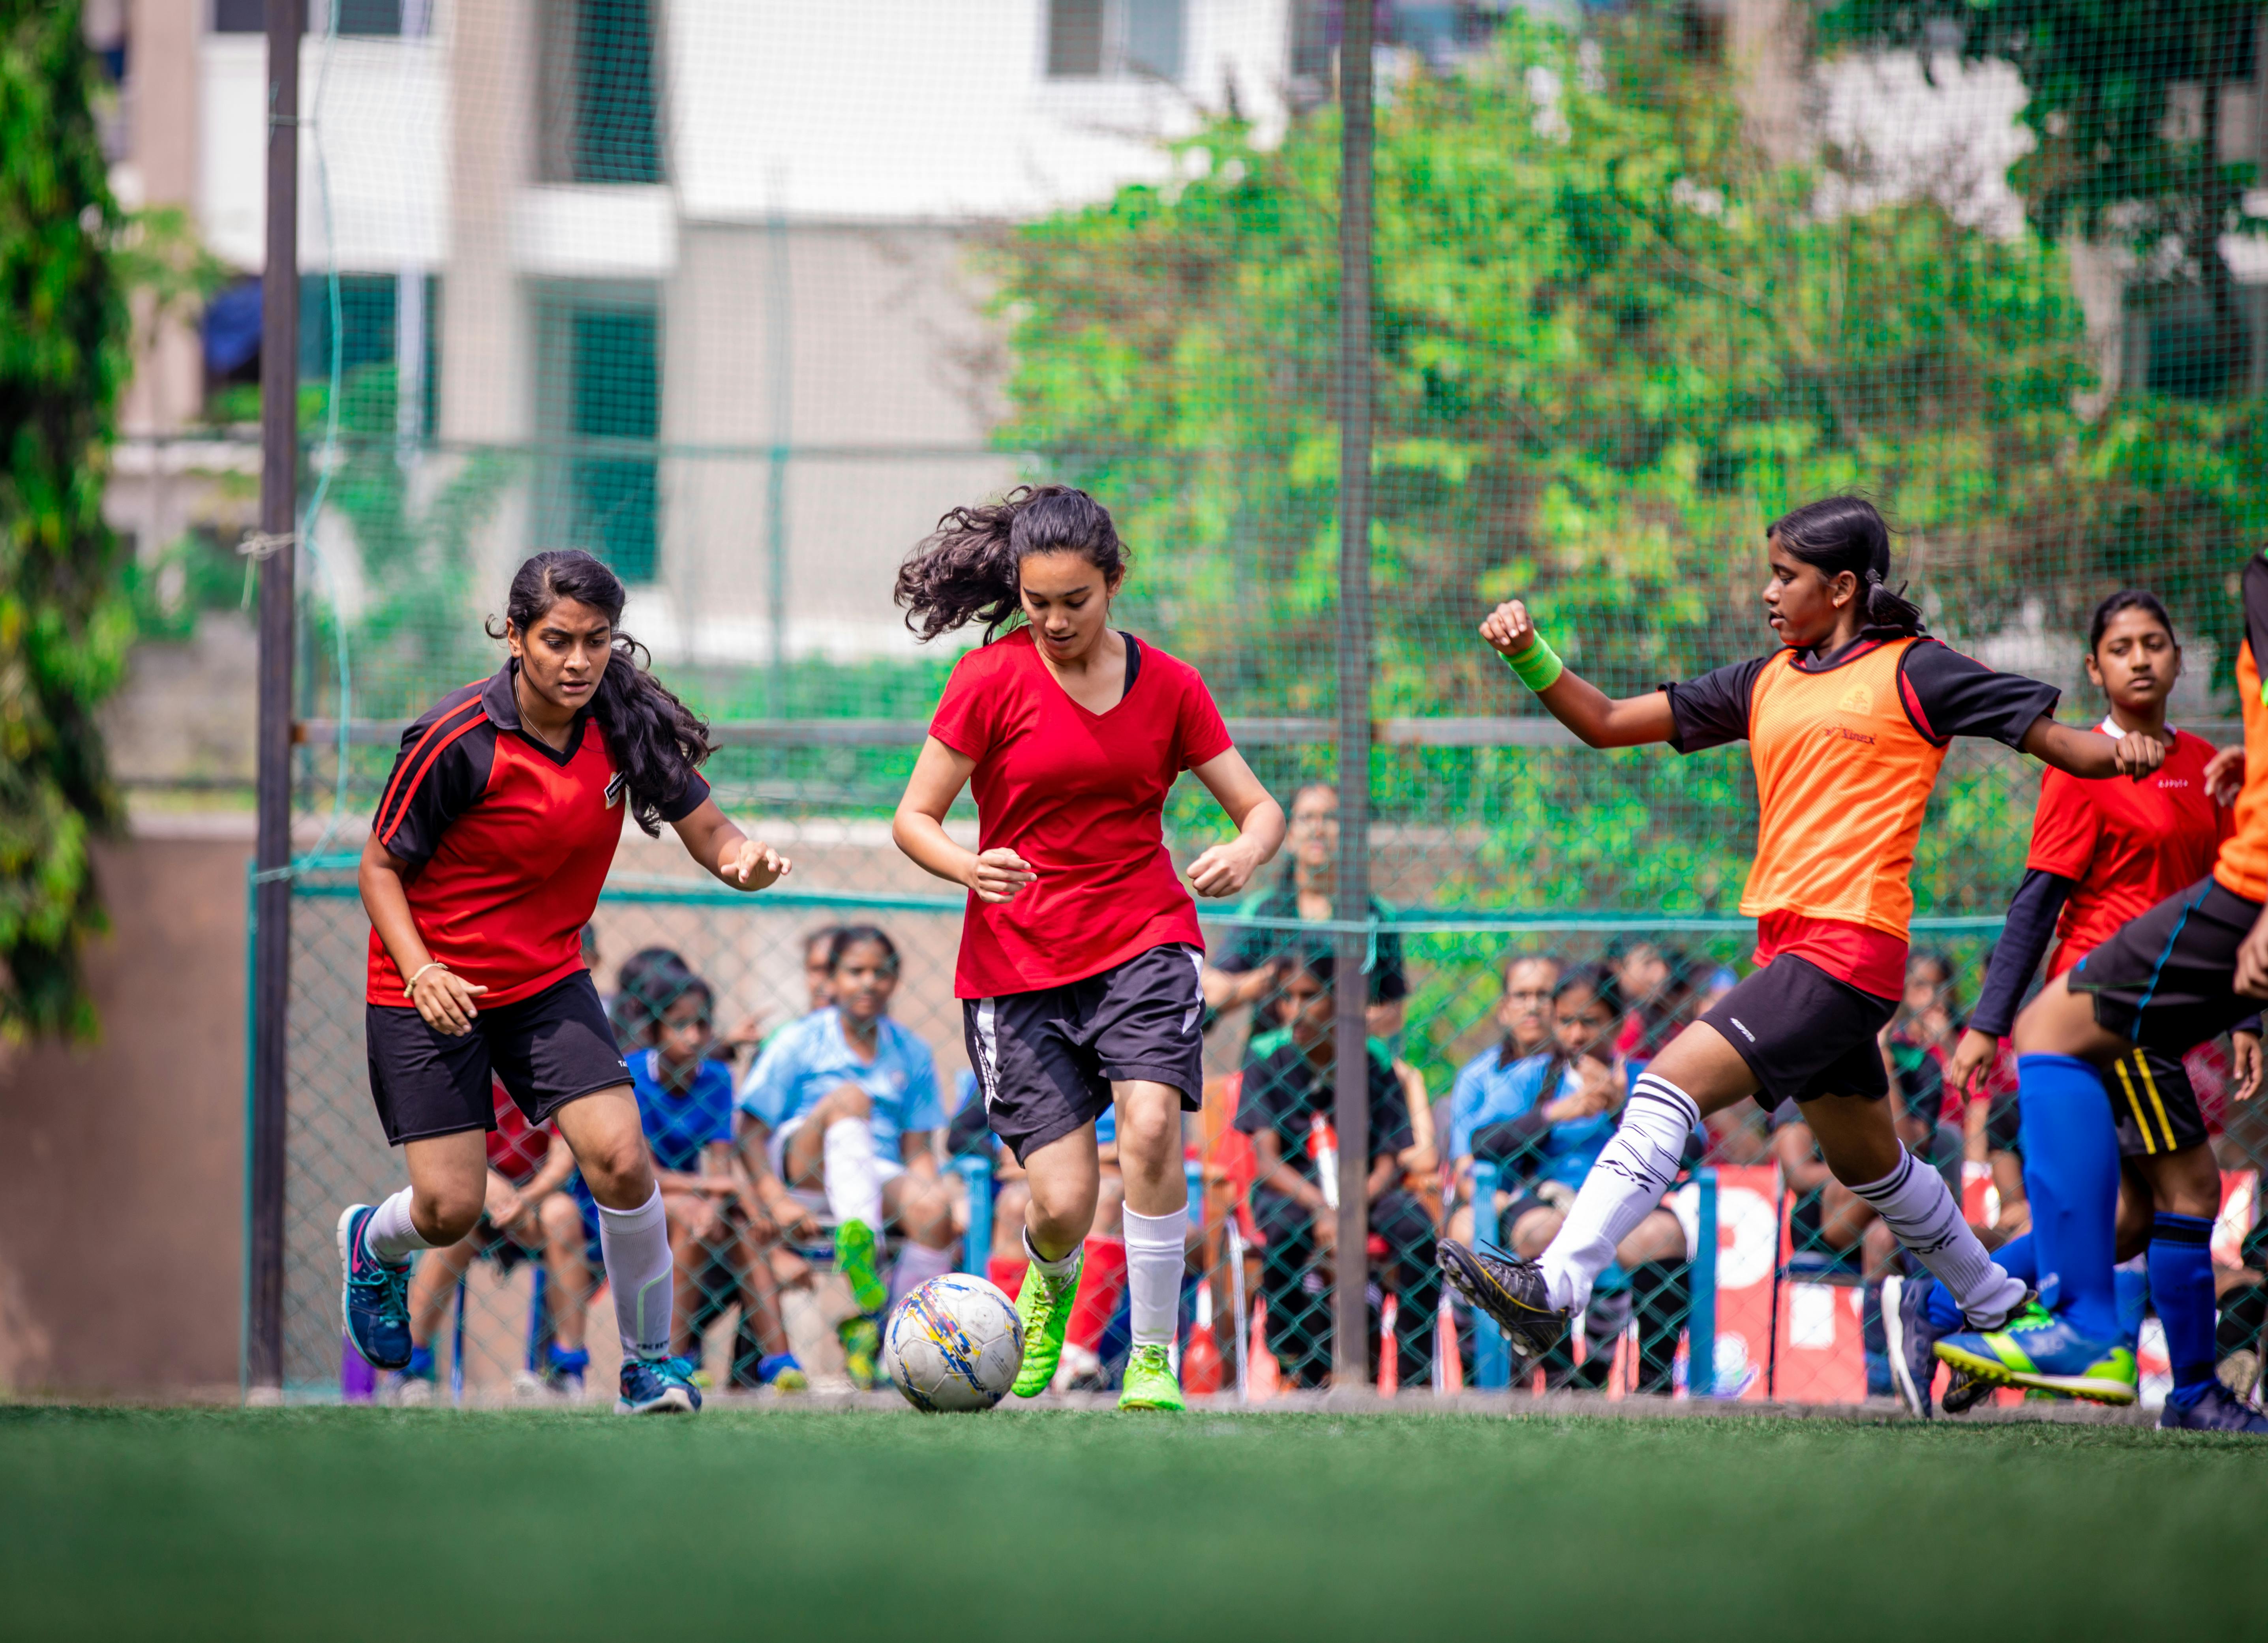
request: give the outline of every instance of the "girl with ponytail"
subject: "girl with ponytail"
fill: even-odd
[[[501,630],[511,654],[495,676],[450,693],[409,727],[363,852],[358,883],[371,922],[365,1026],[372,1092],[388,1141],[404,1148],[411,1183],[378,1205],[350,1205],[338,1222],[345,1328],[372,1367],[398,1371],[410,1359],[407,1282],[416,1250],[457,1244],[482,1214],[493,1078],[535,1125],[556,1122],[598,1205],[601,1244],[622,1337],[621,1411],[696,1411],[689,1366],[670,1355],[672,1271],[667,1227],[628,1070],[581,954],[581,940],[630,814],[651,835],[670,823],[696,862],[733,889],[761,891],[789,870],[788,863],[725,819],[696,768],[710,752],[703,723],[645,668],[643,651],[619,627],[625,592],[611,571],[587,553],[556,550],[530,557],[513,578]],[[554,1348],[546,1383],[578,1389],[587,1359]]]
[[[1202,1105],[1203,944],[1190,895],[1236,895],[1281,844],[1285,819],[1233,746],[1200,675],[1189,665],[1108,625],[1109,607],[1126,574],[1126,556],[1108,512],[1081,490],[1050,485],[1017,490],[998,503],[952,509],[901,568],[895,594],[924,640],[983,621],[988,641],[962,658],[947,685],[894,822],[896,843],[918,866],[968,891],[955,987],[990,1127],[1026,1166],[1031,1192],[1023,1239],[1030,1261],[1017,1306],[1026,1336],[1018,1395],[1045,1390],[1058,1364],[1099,1190],[1096,1119],[1116,1106],[1133,1345],[1121,1407],[1180,1410],[1183,1401],[1168,1355],[1176,1331],[1186,1221],[1182,1114]],[[1238,832],[1189,863],[1183,888],[1161,838],[1164,799],[1183,770],[1204,782]],[[980,821],[977,851],[954,842],[942,822],[963,788],[972,789]]]
[[[1901,995],[1913,901],[1909,880],[1922,817],[1952,737],[1988,736],[2079,777],[2144,777],[2165,756],[2162,742],[2146,733],[2115,738],[2055,722],[2056,689],[1993,671],[1924,635],[1918,608],[1889,586],[1889,531],[1871,502],[1845,495],[1800,506],[1766,527],[1764,604],[1779,644],[1772,653],[1634,697],[1613,699],[1564,666],[1518,600],[1497,607],[1480,633],[1554,716],[1594,748],[1665,742],[1681,754],[1748,740],[1761,811],[1756,854],[1740,910],[1758,921],[1757,969],[1668,1043],[1637,1079],[1621,1123],[1541,1259],[1500,1259],[1443,1239],[1440,1256],[1454,1286],[1498,1319],[1530,1358],[1556,1345],[1617,1246],[1651,1212],[1678,1172],[1686,1139],[1705,1117],[1754,1094],[1767,1110],[1796,1101],[1835,1176],[1864,1199],[1948,1291],[1971,1326],[1997,1331],[2016,1314],[2027,1288],[1987,1256],[1940,1177],[1901,1148],[1887,1107],[1888,1078],[1877,1041]]]

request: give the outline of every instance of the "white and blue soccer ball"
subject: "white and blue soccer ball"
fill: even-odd
[[[1002,1291],[979,1277],[956,1272],[929,1279],[910,1293],[889,1320],[883,1344],[882,1362],[888,1377],[916,1408],[926,1412],[976,1412],[993,1408],[1012,1388],[1023,1358],[1023,1330],[1014,1308]]]

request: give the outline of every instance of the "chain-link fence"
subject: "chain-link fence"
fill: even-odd
[[[684,863],[634,844],[597,918],[599,977],[659,946],[704,978],[746,1083],[745,1017],[771,1034],[805,1011],[801,936],[844,917],[880,923],[905,954],[891,1015],[932,1048],[950,1111],[963,1057],[947,981],[959,913],[889,848],[885,826],[950,660],[910,645],[888,600],[895,563],[943,510],[1022,479],[1071,478],[1111,507],[1134,560],[1118,620],[1201,667],[1256,769],[1307,827],[1236,920],[1214,917],[1208,1107],[1191,1135],[1197,1248],[1184,1344],[1231,1389],[1308,1384],[1327,1363],[1335,1252],[1255,1172],[1241,1116],[1254,1043],[1292,1033],[1300,923],[1333,927],[1320,781],[1333,772],[1338,6],[1325,0],[1005,0],[943,8],[746,7],[714,0],[336,4],[305,44],[306,220],[299,807],[327,850],[355,844],[407,716],[496,662],[480,626],[527,550],[587,546],[633,585],[627,623],[718,731],[710,772],[728,810],[800,860],[795,890],[745,903],[662,880]],[[2233,572],[2268,512],[2259,450],[2268,317],[2249,184],[2268,136],[2249,10],[2182,32],[2136,5],[2077,48],[1970,9],[1693,4],[1532,11],[1381,3],[1370,828],[1374,1028],[1408,1125],[1367,1278],[1395,1315],[1400,1386],[1498,1384],[1507,1370],[1489,1331],[1439,1306],[1425,1247],[1453,1221],[1522,1249],[1548,1234],[1587,1140],[1495,1145],[1485,1123],[1562,1053],[1580,1079],[1620,1079],[1745,961],[1754,791],[1745,755],[1577,748],[1471,636],[1490,602],[1524,593],[1572,665],[1612,690],[1637,690],[1769,648],[1756,600],[1763,525],[1790,504],[1855,486],[1881,502],[1933,630],[1985,660],[2061,685],[2072,722],[2102,711],[2080,663],[2088,609],[2127,583],[2165,596],[2185,646],[2176,721],[2232,740]],[[1673,1208],[1610,1279],[1555,1384],[1692,1388],[1690,1335],[1716,1394],[1848,1400],[1879,1388],[1874,1299],[1893,1257],[1822,1177],[1800,1127],[1744,1107],[1719,1123]],[[1938,1075],[2025,857],[2036,770],[1995,745],[1957,743],[1921,833],[1915,981],[1889,1042],[1905,1139],[1960,1184],[1980,1226],[2016,1226],[2015,1184],[1979,1106],[1947,1101]],[[330,1386],[338,1372],[331,1219],[395,1177],[368,1113],[357,1025],[364,922],[343,874],[311,868],[294,880],[288,1379]],[[766,1309],[821,1376],[841,1373],[841,1296],[801,1231],[773,1239],[723,1190],[685,1194],[724,1243],[689,1279],[719,1384],[764,1356]],[[540,1380],[563,1282],[536,1208],[452,1290],[420,1289],[421,1326],[482,1396]],[[1013,1227],[1012,1168],[959,1164],[935,1138],[956,1234]],[[2262,1138],[2228,1109],[2227,1264],[2239,1269]],[[1204,795],[1183,785],[1167,817],[1177,859],[1219,834]],[[201,523],[225,524],[233,490],[214,481]],[[220,582],[154,578],[160,602]],[[1108,1367],[1108,1315],[1079,1343]],[[209,398],[226,443],[227,372]],[[2108,131],[2108,106],[2154,111]]]

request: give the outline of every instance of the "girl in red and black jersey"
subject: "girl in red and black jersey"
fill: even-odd
[[[1989,736],[2078,775],[2139,774],[2156,765],[2159,748],[2144,735],[2120,740],[2055,724],[2053,688],[1989,669],[1921,635],[1918,609],[1888,588],[1889,532],[1871,504],[1845,496],[1799,507],[1768,527],[1765,601],[1780,650],[1633,699],[1611,699],[1562,666],[1518,601],[1498,606],[1480,630],[1551,712],[1592,748],[1666,742],[1681,753],[1748,740],[1756,776],[1760,814],[1756,859],[1740,906],[1758,920],[1757,969],[1669,1042],[1636,1081],[1621,1122],[1541,1261],[1502,1260],[1443,1239],[1439,1255],[1453,1284],[1501,1322],[1527,1357],[1542,1357],[1587,1302],[1594,1277],[1675,1177],[1687,1139],[1705,1117],[1761,1090],[1766,1109],[1793,1100],[1831,1169],[1949,1289],[1971,1321],[1997,1329],[2023,1300],[2024,1286],[1993,1265],[1941,1177],[1901,1148],[1886,1103],[1888,1079],[1877,1038],[1896,1011],[1906,967],[1914,845],[1946,748],[1955,735]]]
[[[412,1352],[405,1293],[414,1251],[457,1243],[482,1213],[492,1074],[534,1125],[551,1120],[569,1144],[600,1211],[600,1241],[624,1347],[619,1411],[697,1410],[686,1365],[670,1358],[672,1266],[666,1224],[627,1068],[581,954],[580,933],[593,910],[628,814],[650,835],[669,822],[696,860],[734,889],[762,890],[789,866],[723,816],[696,767],[707,756],[706,726],[641,665],[637,645],[619,627],[625,591],[612,572],[587,553],[537,554],[513,578],[502,632],[511,656],[494,677],[449,694],[409,727],[363,852],[358,883],[371,921],[366,1034],[372,1092],[389,1143],[403,1147],[411,1183],[377,1205],[350,1205],[338,1223],[346,1327],[357,1349],[378,1368],[401,1368]]]
[[[1189,887],[1208,898],[1236,895],[1280,845],[1285,818],[1237,752],[1197,670],[1108,623],[1126,560],[1108,513],[1082,490],[1053,485],[1017,490],[1000,504],[952,511],[902,567],[895,594],[924,639],[983,620],[988,640],[955,666],[895,821],[895,841],[921,867],[968,890],[956,979],[968,1046],[992,1129],[1027,1168],[1030,1194],[1023,1241],[1030,1258],[1018,1306],[1026,1337],[1017,1394],[1034,1396],[1050,1383],[1078,1286],[1079,1253],[1096,1210],[1099,1175],[1095,1119],[1116,1103],[1133,1344],[1120,1406],[1179,1409],[1183,1401],[1167,1358],[1177,1317],[1187,1213],[1181,1114],[1202,1105],[1202,942],[1194,907],[1162,843],[1162,805],[1181,771],[1193,771],[1239,829],[1235,840],[1204,851],[1186,870]],[[942,822],[962,788],[972,788],[979,818],[977,851],[954,843]]]
[[[2100,1378],[2135,1379],[2129,1317],[2117,1301],[2115,1264],[2147,1250],[2149,1294],[2164,1327],[2176,1381],[2167,1410],[2196,1410],[2217,1388],[2213,1352],[2216,1311],[2209,1241],[2221,1187],[2203,1113],[2179,1049],[2156,1044],[2128,1048],[2103,1066],[2100,1079],[2041,1079],[2036,1061],[2022,1087],[2018,1131],[2032,1230],[1996,1252],[2000,1264],[2036,1285],[2075,1333],[2099,1345]],[[1948,1066],[1948,1079],[1973,1099],[2014,1023],[2024,991],[2046,954],[2051,983],[2149,909],[2206,878],[2234,824],[2229,805],[2242,782],[2242,754],[2167,726],[2167,700],[2183,664],[2171,619],[2154,594],[2129,588],[2103,600],[2090,623],[2087,674],[2108,696],[2105,735],[2148,734],[2167,746],[2165,763],[2140,783],[2080,781],[2051,770],[2042,781],[2025,876],[2010,905],[1977,1008]],[[1918,1383],[1911,1401],[1926,1401],[1936,1341],[1959,1330],[1943,1297],[1930,1288],[1906,1298],[1899,1372]],[[2257,1021],[2235,1030],[2239,1100],[2248,1098],[2260,1081]],[[1991,1389],[1992,1380],[1963,1375],[1946,1395],[1946,1408],[1962,1408]]]

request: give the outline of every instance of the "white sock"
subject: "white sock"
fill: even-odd
[[[1050,1284],[1058,1287],[1076,1276],[1079,1270],[1083,1256],[1083,1244],[1075,1247],[1063,1256],[1051,1260],[1041,1256],[1032,1242],[1027,1225],[1022,1231],[1023,1248],[1029,1261]]]
[[[417,1231],[411,1216],[412,1189],[405,1187],[381,1202],[365,1224],[363,1240],[366,1251],[381,1264],[401,1265],[413,1252],[431,1247]]]
[[[1696,1103],[1674,1084],[1649,1072],[1639,1075],[1618,1127],[1589,1171],[1562,1227],[1540,1260],[1552,1303],[1579,1311],[1587,1306],[1596,1275],[1614,1259],[1616,1247],[1657,1205],[1678,1172],[1687,1142],[1700,1117]]]
[[[646,1203],[635,1210],[619,1211],[598,1205],[602,1256],[625,1354],[647,1358],[667,1357],[671,1347],[674,1275],[666,1219],[659,1186]]]
[[[1186,1210],[1160,1216],[1141,1215],[1128,1208],[1123,1210],[1131,1319],[1131,1338],[1133,1345],[1170,1345],[1177,1337],[1179,1298],[1185,1264]]]
[[[882,1226],[881,1184],[876,1166],[872,1122],[862,1118],[840,1118],[828,1124],[823,1135],[823,1167],[828,1210],[838,1222],[857,1219],[879,1234]]]
[[[1936,1170],[1920,1163],[1910,1153],[1902,1153],[1899,1166],[1882,1180],[1850,1189],[1871,1205],[1904,1247],[1947,1287],[1972,1328],[1988,1330],[1999,1328],[2022,1298],[2026,1286],[1995,1264],[1962,1214],[1959,1205]]]
[[[909,1240],[902,1245],[890,1275],[888,1310],[894,1311],[908,1294],[925,1281],[955,1271],[955,1255],[951,1249],[933,1249]]]

